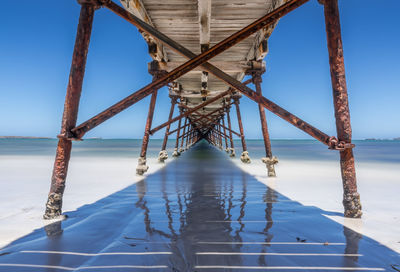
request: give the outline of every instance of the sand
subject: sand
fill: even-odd
[[[400,252],[400,167],[396,164],[384,163],[358,163],[356,167],[358,183],[358,190],[361,196],[363,215],[362,219],[350,219],[339,216],[325,215],[329,218],[377,241],[397,252]],[[262,162],[255,160],[250,165],[246,165],[235,159],[235,164],[243,170],[256,177],[256,179],[276,190],[280,193],[307,206],[314,206],[327,211],[343,213],[342,198],[342,187],[339,162],[323,161],[296,161],[288,160],[279,162],[276,168],[277,178],[267,178],[265,166]]]
[[[49,189],[54,157],[50,156],[0,156],[0,188],[0,248],[36,229],[53,222],[52,220],[43,220],[42,217]],[[137,159],[106,157],[73,157],[70,163],[63,207],[63,211],[72,211],[86,204],[92,203],[141,180],[145,176],[136,176],[135,171],[137,164]],[[153,173],[163,167],[168,161],[164,164],[158,163],[156,158],[150,158],[147,163],[151,166],[146,175]]]
[[[53,156],[0,156],[0,187],[0,248],[42,226],[50,222],[41,219],[48,190],[53,162]],[[325,215],[329,218],[377,241],[395,251],[400,252],[400,200],[399,196],[400,180],[400,170],[397,164],[384,164],[359,163],[357,167],[358,183],[364,212],[363,219],[346,219],[339,215]],[[304,205],[317,207],[328,212],[342,213],[342,189],[338,162],[294,161],[289,160],[281,161],[276,168],[278,178],[267,178],[265,167],[260,161],[255,160],[249,165],[242,164],[237,158],[233,160],[236,165],[283,195]],[[138,159],[124,158],[118,159],[111,157],[88,158],[84,157],[72,157],[63,206],[63,211],[72,211],[86,204],[92,203],[139,181],[141,178],[135,175],[135,169]],[[160,169],[164,165],[157,162],[155,158],[149,160],[150,169],[148,175]],[[169,158],[167,162],[174,159]]]

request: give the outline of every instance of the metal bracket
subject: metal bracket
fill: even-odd
[[[347,143],[343,141],[339,141],[336,137],[333,136],[329,138],[328,145],[329,146],[328,149],[342,151],[346,149],[350,149],[355,147],[355,144],[351,143]]]
[[[73,141],[83,141],[82,139],[77,137],[73,132],[69,131],[65,132],[67,133],[62,133],[58,135],[57,136],[58,139],[61,139]]]

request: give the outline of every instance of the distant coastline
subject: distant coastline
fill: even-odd
[[[0,139],[54,139],[50,137],[43,137],[27,136],[0,136]]]
[[[367,138],[364,140],[369,141],[400,141],[400,137],[396,137],[396,138],[389,139],[385,138],[382,139],[378,138]]]

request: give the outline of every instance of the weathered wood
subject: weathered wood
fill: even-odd
[[[75,127],[77,119],[80,98],[81,94],[84,75],[94,16],[96,6],[89,4],[82,4],[73,55],[66,95],[61,127],[54,166],[51,181],[51,185],[45,210],[44,219],[51,219],[60,216],[62,212],[62,201],[68,169],[72,145],[71,140],[72,136],[70,133],[71,129]]]
[[[262,96],[261,96],[246,86],[209,63],[205,63],[201,66],[227,83],[254,101],[261,104],[266,108],[288,122],[307,133],[316,139],[329,146],[334,149],[336,143],[335,139],[322,132],[301,119],[280,107],[276,104]],[[118,14],[129,21],[140,29],[147,32],[167,45],[188,58],[194,57],[194,54],[182,46],[158,31],[128,13]],[[279,18],[292,10],[308,1],[309,0],[302,0],[300,1],[290,1],[271,13],[263,17],[271,18],[270,17],[276,18],[270,14],[275,14]],[[238,34],[240,31],[226,39],[227,40],[233,36]],[[211,49],[201,55],[205,54],[212,50]],[[224,41],[219,44],[221,44],[226,41]]]
[[[167,62],[168,60],[167,54],[164,49],[163,44],[156,40],[151,36],[144,32],[140,32],[148,45],[149,51],[150,56],[155,60],[162,62]],[[143,2],[140,0],[121,0],[122,5],[128,10],[134,14],[143,21],[152,26],[154,25],[144,6]]]
[[[212,58],[238,43],[257,31],[272,24],[281,17],[308,1],[309,0],[291,0],[285,4],[239,31],[220,42],[205,52],[193,58],[156,81],[146,86],[110,107],[104,111],[73,129],[72,131],[77,138],[81,138],[86,132],[131,106],[156,90],[171,82]],[[140,29],[152,35],[155,29],[150,26],[111,1],[104,5],[118,15],[132,23]],[[188,50],[176,43],[175,43],[183,52]],[[165,39],[169,38],[162,34]]]
[[[357,190],[357,186],[355,166],[353,152],[351,146],[352,134],[349,109],[347,88],[346,83],[343,50],[341,35],[341,31],[339,15],[338,0],[323,0],[326,28],[331,77],[333,93],[333,99],[335,112],[336,126],[338,140],[344,142],[350,148],[345,148],[340,151],[341,172],[342,176],[344,193],[343,196],[344,213],[345,217],[358,218],[362,216],[360,196]]]

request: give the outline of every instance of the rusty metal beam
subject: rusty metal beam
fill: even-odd
[[[359,218],[362,216],[360,196],[357,190],[357,184],[354,157],[352,147],[355,146],[351,143],[352,137],[352,133],[348,101],[348,97],[345,74],[343,51],[339,13],[338,0],[323,0],[327,38],[328,50],[329,54],[330,70],[333,94],[333,100],[335,112],[336,126],[338,140],[341,148],[340,153],[340,162],[344,193],[343,195],[344,217]]]
[[[60,135],[57,148],[55,161],[51,181],[51,185],[47,200],[45,213],[43,219],[51,219],[60,216],[62,211],[62,200],[71,152],[72,145],[71,140],[72,136],[70,131],[76,124],[81,93],[84,75],[93,22],[94,15],[96,6],[92,4],[88,4],[82,3],[81,8],[75,43],[66,95]]]
[[[191,60],[180,66],[181,67],[203,55],[205,56],[211,53],[219,52],[221,46],[223,47],[225,43],[236,42],[235,37],[243,35],[255,27],[262,22],[268,22],[265,26],[272,24],[275,21],[270,18],[276,18],[276,20],[298,7],[307,2],[309,0],[292,0],[283,5],[255,22],[221,42],[207,51],[197,56],[189,50],[181,45],[142,21],[128,12],[114,7],[110,8],[113,3],[105,5],[111,9],[114,8],[114,12],[133,24],[141,30],[146,32],[181,54],[191,59]],[[335,149],[335,138],[331,137],[312,126],[264,97],[259,95],[251,89],[214,66],[209,63],[203,63],[201,66],[206,70],[222,80],[254,101],[262,105],[272,112],[308,134],[316,139],[329,146],[330,148]],[[213,51],[217,45],[219,49],[217,51]]]
[[[182,128],[183,127],[178,126],[178,128],[174,130],[169,132],[168,135],[171,135],[178,131],[178,130]],[[180,118],[180,120],[181,120],[181,119]]]
[[[139,175],[143,175],[148,169],[146,157],[149,139],[150,137],[149,129],[150,130],[153,119],[155,105],[156,103],[157,94],[158,90],[152,93],[152,94],[149,106],[149,109],[146,123],[145,127],[144,138],[143,136],[141,151],[140,156],[138,160],[138,165],[136,169],[136,173]]]
[[[225,115],[224,115],[221,120],[222,120],[222,124],[224,137],[225,145],[225,150],[228,151],[228,146],[227,135],[226,130],[227,132],[228,128],[226,128],[225,123]]]
[[[161,150],[166,150],[167,143],[169,134],[170,127],[170,123],[169,125],[167,125],[165,133]],[[174,97],[172,98],[171,99],[171,106],[169,114],[168,120],[169,122],[172,118],[177,99]]]
[[[181,128],[181,120],[180,118],[178,124],[177,133],[175,147],[175,152],[178,152],[179,141],[179,137]],[[181,115],[182,113],[182,108],[179,108],[180,112]]]
[[[205,102],[195,107],[190,109],[176,117],[167,122],[164,123],[154,128],[150,131],[150,134],[153,134],[159,130],[172,123],[176,121],[181,119],[181,118],[189,116],[190,114],[199,110],[203,108],[203,107],[216,101],[231,93],[231,91],[230,89],[212,98],[207,99]]]
[[[186,132],[186,124],[188,123],[188,119],[186,115],[185,117],[185,121],[184,122],[185,126],[183,128],[182,138],[181,140],[180,149],[182,150],[183,147],[184,137],[186,135],[185,130]]]
[[[227,112],[227,119],[229,131],[230,144],[231,144],[231,155],[235,153],[233,153],[232,152],[234,152],[234,145],[231,126],[230,112],[230,108],[231,108],[229,105]]]
[[[239,105],[239,100],[240,99],[236,98],[234,100],[235,103],[237,116],[239,129],[240,133],[241,136],[240,136],[242,144],[243,152],[246,151],[247,151],[247,146],[245,141],[244,132],[241,116]]]
[[[192,128],[193,129],[188,129],[188,131],[187,131],[183,134],[178,137],[180,138],[184,138],[188,136],[194,129]],[[182,143],[181,147],[183,147],[183,140]]]
[[[150,135],[149,131],[150,131],[151,126],[154,114],[154,110],[156,102],[157,95],[157,91],[153,92],[151,97],[147,119],[145,127],[145,131],[142,144],[142,148],[141,151],[140,156],[144,158],[146,157],[148,143]]]
[[[207,118],[208,121],[212,123],[211,124],[217,125],[217,121],[211,119],[206,116],[203,115],[202,117],[197,119],[193,120],[193,122],[201,122],[203,124],[205,124],[205,122],[202,122],[202,120],[203,118]],[[224,129],[229,131],[238,136],[239,138],[240,136],[241,135],[237,132],[228,128],[223,125],[221,125]]]
[[[280,18],[308,1],[309,0],[291,0],[276,9],[220,42],[208,50],[196,56],[191,52],[144,22],[118,5],[111,1],[108,1],[103,5],[115,13],[133,24],[141,30],[153,36],[163,42],[168,41],[170,46],[180,52],[185,52],[188,56],[191,59],[180,66],[154,82],[146,86],[122,100],[90,119],[86,121],[77,127],[71,130],[76,138],[81,138],[86,132],[112,117],[139,101],[148,95],[190,71],[243,40],[259,30],[272,24]],[[221,70],[208,64],[202,66],[207,70],[214,69]]]
[[[268,177],[276,177],[275,165],[278,161],[276,157],[273,158],[270,138],[268,128],[264,107],[258,104],[259,108],[259,112],[262,132],[263,136],[266,157],[261,159],[266,164]],[[257,94],[262,95],[262,91],[261,87],[262,79],[261,75],[266,71],[263,67],[261,70],[257,70],[252,72],[252,77],[254,85],[255,85]]]

